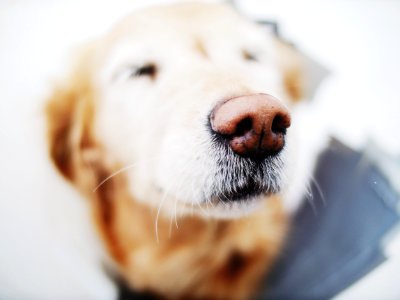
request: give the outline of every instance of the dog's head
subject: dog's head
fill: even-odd
[[[227,7],[221,5],[199,4],[183,4],[145,10],[128,17],[115,27],[111,32],[88,47],[67,83],[56,91],[47,107],[51,155],[61,173],[81,188],[93,191],[111,176],[125,178],[126,185],[132,198],[171,211],[185,212],[192,211],[221,216],[232,216],[243,213],[263,199],[282,190],[286,184],[287,158],[290,153],[290,105],[302,96],[298,62],[291,50],[261,28],[243,18]]]

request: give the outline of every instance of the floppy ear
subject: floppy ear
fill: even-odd
[[[289,95],[293,102],[298,102],[304,99],[312,99],[316,91],[322,82],[330,73],[327,68],[304,53],[291,44],[282,40],[278,40],[279,62],[283,75],[283,81],[287,94]]]
[[[49,154],[55,165],[62,175],[68,179],[81,185],[83,180],[86,181],[90,180],[87,172],[81,171],[90,168],[91,161],[96,160],[96,152],[98,148],[93,133],[94,111],[94,97],[93,89],[90,77],[91,70],[90,55],[88,50],[78,61],[72,73],[65,82],[54,89],[50,98],[46,104],[45,111],[47,120],[49,147]],[[86,179],[81,174],[85,174]]]
[[[47,120],[49,147],[49,155],[57,168],[65,178],[72,182],[78,189],[90,199],[93,206],[94,217],[100,233],[113,257],[118,261],[122,261],[124,256],[115,232],[118,199],[126,199],[123,175],[103,182],[111,173],[112,168],[111,163],[107,163],[107,158],[104,154],[101,144],[95,138],[94,131],[96,95],[91,80],[92,71],[90,62],[91,56],[89,51],[89,55],[84,55],[77,63],[72,73],[63,84],[55,88],[45,107]]]
[[[279,64],[282,71],[283,77],[283,82],[286,92],[290,98],[293,102],[297,102],[304,98],[305,94],[305,69],[301,57],[300,53],[291,45],[281,40],[277,41],[278,48]]]

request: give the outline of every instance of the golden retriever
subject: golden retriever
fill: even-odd
[[[189,3],[143,9],[124,19],[106,35],[84,47],[69,77],[55,89],[46,107],[50,157],[60,173],[78,189],[89,201],[98,230],[110,259],[109,266],[132,289],[171,299],[247,299],[256,293],[259,284],[279,253],[284,240],[288,222],[282,200],[289,189],[305,179],[295,175],[296,146],[290,126],[290,109],[302,96],[302,81],[300,64],[293,50],[257,25],[247,20],[225,5]]]

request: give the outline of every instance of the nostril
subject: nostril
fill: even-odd
[[[289,121],[287,116],[283,116],[279,114],[277,114],[274,118],[271,127],[271,131],[276,134],[286,134],[286,131],[290,124],[290,121]]]
[[[216,141],[222,144],[228,145],[234,153],[242,156],[257,159],[263,158],[270,155],[274,155],[280,152],[284,148],[286,129],[290,126],[291,120],[290,115],[286,108],[270,95],[262,94],[256,94],[232,98],[215,106],[209,117],[209,121]]]
[[[252,130],[253,122],[251,118],[250,117],[246,117],[238,123],[235,129],[233,136],[240,137],[238,136],[243,136],[248,132]]]

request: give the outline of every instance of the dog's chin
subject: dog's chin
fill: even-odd
[[[222,201],[219,199],[215,199],[210,203],[203,205],[203,209],[200,210],[201,215],[204,217],[208,217],[222,219],[234,219],[244,217],[251,214],[256,211],[261,206],[264,201],[267,201],[271,194],[261,193],[259,194],[245,195],[242,197],[239,195],[235,195],[235,201]]]
[[[275,189],[268,189],[258,184],[253,180],[249,180],[245,184],[238,186],[235,185],[231,186],[229,190],[220,189],[219,191],[215,193],[212,201],[216,201],[225,203],[242,202],[251,201],[252,199],[265,198],[266,196],[279,192]]]
[[[239,218],[250,214],[259,208],[262,203],[272,196],[279,193],[284,185],[283,181],[283,155],[269,156],[261,160],[255,160],[238,156],[233,153],[228,148],[219,147],[216,152],[218,157],[217,162],[217,166],[211,184],[204,186],[201,192],[202,196],[195,203],[195,212],[200,214],[204,217],[223,218]]]
[[[163,201],[171,204],[171,214],[190,215],[195,215],[203,217],[222,218],[237,218],[251,214],[273,195],[280,193],[285,184],[284,167],[284,156],[282,153],[256,160],[234,154],[229,148],[220,146],[215,148],[212,153],[215,158],[215,164],[212,168],[205,170],[206,175],[202,174],[201,180],[194,180],[189,176],[188,184],[182,184],[181,187],[192,187],[190,188],[184,188],[170,192],[171,201]],[[160,187],[159,189],[159,195],[165,195],[168,189]],[[190,185],[190,182],[197,182],[201,183],[197,185]],[[169,205],[162,206],[168,210]],[[201,166],[198,170],[202,171]]]

